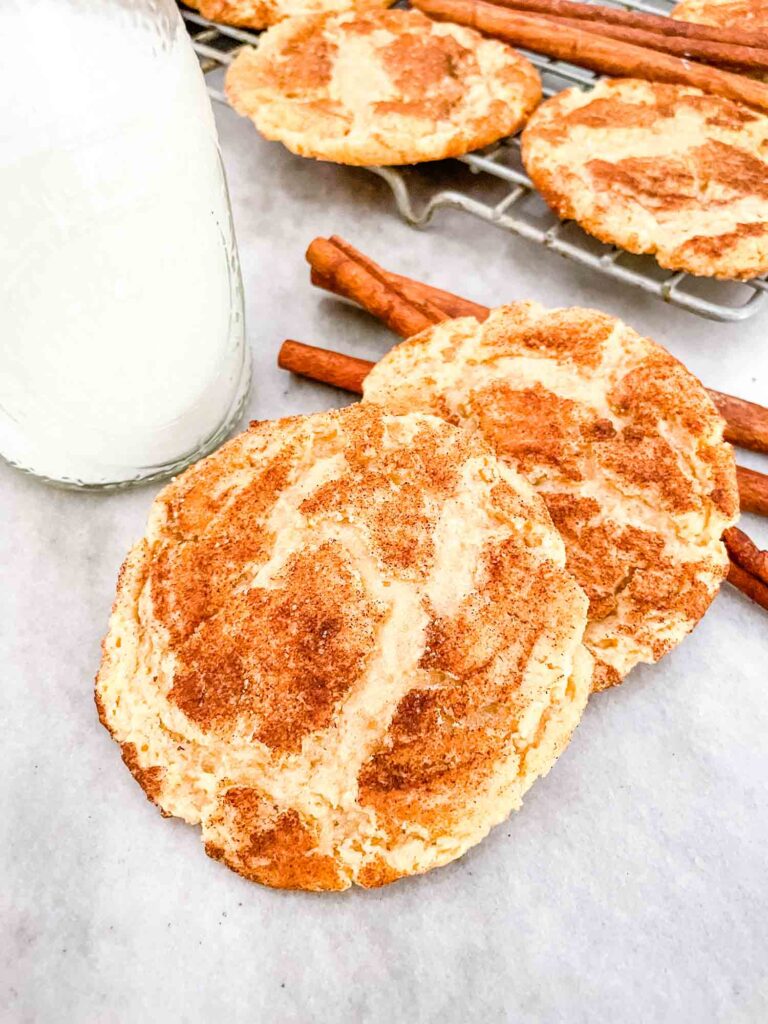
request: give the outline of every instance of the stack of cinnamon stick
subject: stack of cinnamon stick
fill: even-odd
[[[338,237],[314,239],[307,252],[312,282],[317,286],[356,302],[401,337],[409,337],[431,325],[453,317],[473,316],[482,321],[490,314],[488,307],[386,270]],[[279,352],[278,364],[285,369],[302,376],[360,394],[364,380],[374,364],[365,360],[294,341],[286,341]],[[731,563],[728,581],[768,611],[768,552],[760,551],[744,532],[734,526],[724,536]],[[748,401],[708,389],[726,423],[725,438],[736,446],[768,454],[768,409]],[[743,467],[737,467],[741,509],[768,517],[768,475]]]
[[[768,86],[737,72],[768,75],[768,33],[697,25],[657,15],[617,10],[608,6],[563,0],[411,0],[413,6],[434,18],[465,25],[520,47],[615,77],[630,77],[689,86],[768,111]]]

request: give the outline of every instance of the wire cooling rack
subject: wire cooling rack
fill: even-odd
[[[555,253],[701,317],[717,321],[742,321],[755,314],[767,299],[768,279],[763,278],[745,282],[725,282],[662,270],[651,256],[634,256],[621,249],[598,242],[572,222],[558,220],[539,196],[521,167],[519,139],[516,135],[484,150],[453,160],[405,168],[385,167],[365,168],[389,184],[399,214],[411,225],[424,227],[441,207],[457,209],[544,246]],[[184,7],[181,12],[207,80],[209,93],[214,100],[224,103],[223,74],[239,46],[258,43],[258,33],[211,22]],[[590,71],[523,50],[540,71],[546,97],[572,85],[588,86],[597,78]],[[667,14],[674,4],[668,0],[647,3],[643,0],[615,0],[615,7]]]

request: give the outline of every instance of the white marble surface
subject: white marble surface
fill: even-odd
[[[154,487],[108,496],[59,492],[0,465],[2,517],[0,813],[3,827],[0,866],[0,1020],[18,1022],[273,1021],[412,1022],[760,1022],[768,1019],[768,928],[766,924],[768,825],[768,617],[727,587],[691,639],[656,668],[636,671],[622,688],[594,698],[568,752],[547,779],[533,787],[523,810],[459,863],[381,891],[323,896],[275,892],[249,884],[204,856],[196,830],[160,817],[131,778],[93,711],[92,684],[119,563],[129,543],[140,535]],[[303,248],[318,233],[340,232],[384,263],[488,303],[528,296],[553,304],[593,304],[619,315],[664,343],[713,386],[768,402],[768,315],[740,327],[710,324],[633,294],[513,237],[456,214],[442,215],[428,231],[417,234],[395,219],[385,186],[366,174],[300,160],[263,141],[230,111],[216,111],[230,183],[246,284],[255,384],[248,412],[258,418],[330,407],[348,399],[329,389],[291,379],[274,367],[278,344],[286,335],[374,356],[391,343],[365,316],[321,297],[308,286]],[[750,521],[749,528],[768,545],[767,524]]]

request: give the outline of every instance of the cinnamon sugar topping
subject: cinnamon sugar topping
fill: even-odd
[[[507,463],[525,475],[543,497],[567,548],[567,564],[591,600],[585,642],[596,658],[595,688],[618,683],[637,662],[654,662],[679,642],[701,617],[725,575],[728,563],[720,536],[739,514],[735,470],[731,448],[723,442],[723,423],[701,384],[673,356],[607,314],[581,308],[546,311],[536,304],[521,302],[492,311],[483,324],[469,318],[443,322],[398,346],[375,366],[364,382],[365,398],[399,413],[416,410],[435,412],[480,433]]]
[[[722,278],[747,279],[768,271],[768,116],[729,100],[686,87],[626,79],[601,81],[589,92],[571,88],[546,101],[537,111],[523,134],[523,160],[534,184],[560,217],[574,220],[602,241],[613,243],[635,253],[652,253],[663,267]]]
[[[146,537],[131,551],[122,574],[96,689],[102,720],[118,740],[135,777],[164,812],[201,825],[207,852],[248,877],[271,885],[317,889],[380,884],[454,859],[518,804],[524,791],[552,762],[574,728],[586,699],[592,663],[580,643],[586,619],[586,598],[564,567],[564,549],[541,500],[484,445],[443,421],[421,415],[391,416],[368,404],[339,412],[255,425],[167,487],[154,504]]]
[[[297,154],[349,164],[401,164],[461,155],[517,131],[541,97],[540,78],[531,64],[507,45],[456,25],[435,23],[417,11],[399,9],[371,14],[348,13],[331,17],[297,18],[268,31],[257,50],[242,48],[227,74],[225,90],[236,111],[251,118],[265,137],[280,141]]]

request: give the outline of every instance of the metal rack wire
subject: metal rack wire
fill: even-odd
[[[381,177],[391,189],[398,212],[410,225],[423,227],[440,208],[455,208],[548,248],[555,253],[701,317],[724,322],[742,321],[754,315],[765,303],[768,284],[766,277],[746,282],[725,282],[662,270],[653,258],[633,256],[621,249],[598,242],[572,222],[560,221],[541,200],[521,166],[518,137],[509,138],[490,148],[438,165],[419,165],[413,168],[373,167],[365,169]],[[259,42],[257,33],[210,22],[195,12],[182,8],[182,14],[208,83],[209,95],[218,102],[226,103],[222,87],[223,72],[240,46]],[[544,92],[547,97],[571,85],[588,86],[596,79],[590,71],[533,53],[525,53],[542,73]],[[672,6],[671,0],[647,3],[642,0],[615,0],[615,6],[654,13],[668,12]],[[434,168],[448,165],[449,187],[443,187],[445,174],[434,175]]]

